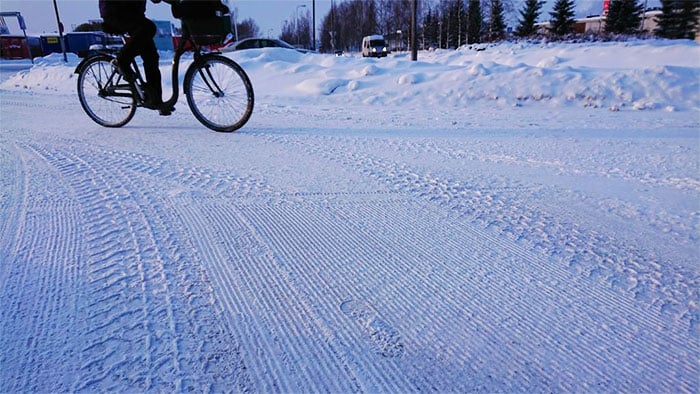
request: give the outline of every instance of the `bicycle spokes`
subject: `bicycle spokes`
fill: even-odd
[[[201,76],[203,81],[206,85],[211,91],[214,96],[215,97],[219,98],[224,96],[224,91],[218,85],[216,80],[213,76],[211,70],[211,64],[206,64],[205,66],[199,69],[199,73]]]
[[[129,122],[133,117],[136,107],[132,91],[128,85],[120,84],[120,76],[113,67],[111,63],[112,56],[99,55],[90,59],[81,67],[78,78],[77,87],[79,98],[81,105],[90,118],[98,124],[108,127],[119,127]]]
[[[243,126],[248,120],[252,112],[254,101],[252,86],[247,76],[237,63],[226,57],[216,54],[209,54],[201,57],[190,66],[185,76],[184,85],[188,103],[195,117],[206,126],[214,130],[228,132],[233,131]]]

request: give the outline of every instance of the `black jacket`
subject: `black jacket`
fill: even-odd
[[[122,18],[127,18],[137,16],[144,16],[146,9],[146,0],[99,0],[99,4],[100,14],[103,19]]]

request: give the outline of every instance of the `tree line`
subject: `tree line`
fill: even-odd
[[[527,0],[523,3],[515,0],[419,0],[419,18],[417,34],[418,46],[424,48],[455,48],[467,44],[501,41],[511,34],[520,38],[536,37],[544,32],[538,23],[542,18],[543,0]],[[357,51],[363,37],[372,34],[383,34],[393,48],[407,48],[411,30],[411,0],[345,0],[332,2],[330,11],[321,19],[319,33],[319,50],[328,52],[334,50]],[[658,27],[653,34],[666,38],[694,38],[699,28],[700,0],[661,0],[661,13],[657,18]],[[605,18],[604,35],[636,35],[642,33],[644,10],[643,0],[611,0]],[[552,9],[543,20],[550,22],[545,33],[554,38],[568,38],[574,34],[575,0],[556,0]],[[307,48],[311,47],[310,17],[307,12],[296,21],[284,23],[281,39]],[[517,15],[517,24],[512,31],[507,30],[506,15]],[[522,6],[516,9],[516,3]]]
[[[511,34],[519,38],[537,37],[544,32],[539,23],[542,19],[543,0],[525,0],[523,4],[518,0],[418,0],[419,20],[417,34],[418,45],[422,48],[456,48],[463,45],[504,40]],[[338,50],[349,51],[359,51],[362,37],[372,34],[383,34],[387,39],[392,50],[408,48],[411,34],[411,0],[332,0],[330,11],[321,20],[316,49],[325,52]],[[674,39],[693,39],[700,28],[700,0],[661,0],[661,6],[654,34],[659,37]],[[611,0],[605,18],[604,35],[637,35],[642,33],[644,10],[643,0]],[[545,32],[552,38],[568,38],[574,34],[575,0],[556,0],[552,9],[544,19],[550,23]],[[299,47],[313,48],[311,14],[307,11],[292,20],[284,21],[279,38]],[[258,36],[261,30],[251,17],[237,23],[234,27],[238,39]],[[101,25],[98,21],[78,26],[77,31],[101,30]],[[512,31],[507,31],[506,15],[517,15],[517,24]],[[521,4],[517,10],[515,4]]]

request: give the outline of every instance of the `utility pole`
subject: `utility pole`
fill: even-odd
[[[62,50],[64,60],[67,64],[67,60],[66,47],[63,34],[64,28],[64,27],[60,19],[57,4],[57,0],[53,0],[53,3],[57,22],[59,35],[59,38]]]
[[[412,0],[412,25],[410,37],[411,41],[411,61],[417,61],[417,51],[418,47],[417,38],[417,28],[418,24],[417,19],[417,7],[418,9],[417,2],[419,0]]]
[[[312,47],[312,51],[316,51],[317,48],[316,43],[316,13],[315,0],[312,0]]]

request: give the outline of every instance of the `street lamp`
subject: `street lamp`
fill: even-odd
[[[296,5],[296,25],[297,41],[297,45],[299,48],[300,44],[300,37],[299,18],[299,13],[298,15],[299,8],[306,8],[306,4]]]

